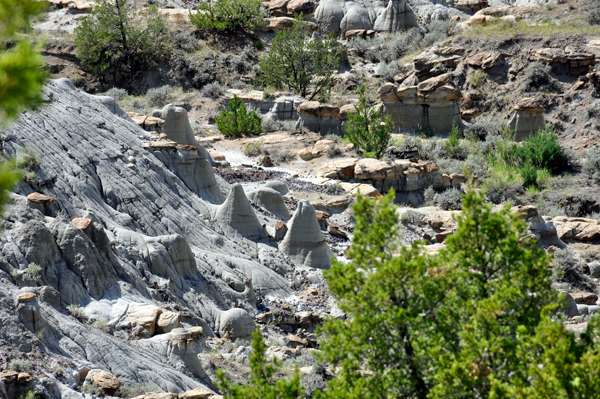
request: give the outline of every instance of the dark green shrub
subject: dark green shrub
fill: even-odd
[[[242,100],[237,97],[235,94],[234,97],[228,104],[230,110],[223,110],[220,116],[216,117],[217,126],[223,135],[230,137],[240,137],[244,135],[259,135],[262,131],[262,120],[255,111],[248,111]]]
[[[389,115],[384,118],[381,110],[369,106],[366,86],[362,85],[358,90],[359,98],[359,103],[356,107],[356,113],[349,113],[348,122],[345,129],[347,138],[356,148],[364,151],[366,157],[368,153],[376,158],[381,158],[386,151],[391,135],[393,129],[391,119]]]
[[[530,164],[531,163],[527,163],[521,168],[520,172],[523,179],[523,186],[528,187],[537,185],[537,169]]]
[[[99,0],[90,15],[83,19],[75,31],[76,36],[77,56],[83,66],[91,71],[103,81],[114,85],[133,89],[137,87],[135,80],[141,77],[150,70],[156,68],[161,62],[169,57],[171,52],[171,41],[165,18],[158,11],[156,6],[152,5],[135,11],[131,0]]]
[[[464,131],[464,135],[466,139],[477,141],[484,141],[490,136],[495,136],[500,135],[504,122],[500,119],[496,119],[494,120],[480,117],[473,120],[473,121]]]
[[[199,30],[208,29],[222,31],[232,31],[239,28],[245,27],[251,29],[264,23],[264,19],[263,14],[260,8],[260,0],[217,0],[215,1],[204,1],[199,4],[197,8],[198,13],[190,13],[190,20]]]
[[[557,134],[552,130],[547,128],[538,130],[524,141],[520,149],[521,160],[524,165],[528,164],[537,169],[546,169],[552,172],[556,172],[566,165],[562,149],[558,141]]]

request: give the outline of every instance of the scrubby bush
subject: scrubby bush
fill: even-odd
[[[326,151],[326,156],[329,158],[333,158],[338,157],[342,155],[342,151],[335,143],[331,143],[328,147]]]
[[[106,95],[111,97],[115,99],[116,101],[120,101],[128,97],[129,94],[128,94],[127,90],[120,88],[112,88],[106,92]]]
[[[83,66],[90,70],[103,81],[119,87],[136,88],[135,81],[151,70],[155,68],[164,60],[169,58],[171,51],[171,41],[165,17],[159,13],[156,5],[135,9],[131,0],[99,0],[95,5],[92,12],[87,17],[83,18],[75,30],[77,51],[77,56]]]
[[[257,143],[253,142],[255,143],[250,143],[246,144],[243,150],[243,153],[247,156],[252,157],[260,155],[264,153],[264,148],[262,144],[261,143]]]
[[[462,202],[461,195],[461,191],[455,188],[451,188],[442,192],[438,194],[434,197],[434,204],[440,208],[444,210],[460,210]]]
[[[524,140],[520,149],[520,155],[523,165],[528,164],[537,169],[546,169],[552,172],[560,171],[563,167],[568,166],[568,162],[563,155],[563,151],[558,141],[558,137],[554,131],[550,129],[540,129],[532,135]]]
[[[200,42],[192,35],[184,32],[178,32],[173,38],[173,44],[180,49],[186,51],[186,52],[195,51],[201,48]]]
[[[11,274],[15,278],[20,276],[23,281],[30,283],[37,283],[41,281],[43,268],[41,266],[35,263],[30,263],[27,268],[21,270],[19,269],[14,269]]]
[[[538,174],[538,170],[529,163],[527,163],[521,168],[520,172],[523,179],[523,186],[528,187],[537,185]]]
[[[61,366],[57,364],[51,367],[51,371],[56,377],[60,377],[64,376],[64,368]]]
[[[591,25],[600,25],[600,7],[596,7],[587,12],[586,17],[586,21]]]
[[[294,153],[288,150],[284,150],[284,151],[276,153],[271,155],[271,158],[273,163],[278,165],[280,164],[289,162],[295,159],[295,157],[296,157]]]
[[[255,111],[248,111],[243,101],[234,94],[234,98],[228,103],[229,110],[225,109],[216,119],[217,126],[221,133],[227,137],[240,137],[244,135],[259,135],[262,131],[262,120]]]
[[[263,118],[262,123],[262,128],[265,133],[273,132],[278,131],[292,131],[295,129],[296,121],[290,120],[280,120],[269,118]]]
[[[367,87],[363,85],[358,89],[359,103],[356,107],[356,112],[348,114],[348,121],[345,128],[346,136],[351,143],[358,149],[365,151],[365,156],[371,156],[380,159],[386,151],[393,129],[390,115],[383,117],[381,109],[377,109],[368,105]]]
[[[166,85],[156,88],[152,88],[148,90],[146,94],[146,98],[150,106],[161,107],[167,104],[171,101],[171,96],[173,89],[170,85]]]
[[[595,148],[591,148],[587,150],[587,154],[586,160],[583,166],[583,172],[596,181],[600,181],[600,148],[596,147]]]
[[[122,385],[119,389],[122,398],[132,398],[146,394],[150,392],[154,392],[158,390],[156,384],[151,382],[149,383],[127,384]]]
[[[198,13],[190,13],[190,20],[199,30],[206,29],[212,29],[220,31],[232,31],[239,28],[245,27],[251,29],[257,26],[264,24],[264,16],[260,6],[260,0],[217,0],[213,1],[204,1],[199,4],[197,8]]]
[[[205,97],[217,98],[221,96],[225,93],[225,91],[223,87],[217,80],[206,85],[201,89],[200,94]]]
[[[30,361],[25,359],[13,359],[9,361],[8,368],[13,371],[20,372],[25,372],[29,370],[30,366]]]
[[[554,81],[550,75],[551,67],[548,65],[538,61],[536,61],[527,67],[524,73],[524,86],[526,91],[534,91],[541,90],[539,91],[560,92],[561,90],[560,86]]]
[[[394,77],[398,72],[398,68],[397,64],[392,61],[392,62],[388,63],[384,61],[381,61],[377,68],[377,73],[382,79],[386,81],[393,82]]]
[[[483,117],[479,117],[474,119],[470,125],[465,128],[464,133],[465,138],[469,139],[469,140],[486,141],[488,137],[493,136],[497,136],[501,134],[502,129],[505,124],[503,120],[499,119],[494,120]]]
[[[97,383],[93,382],[86,381],[81,387],[80,390],[82,393],[89,394],[95,396],[99,396],[103,395],[103,393],[102,389]]]
[[[595,285],[591,279],[584,274],[584,265],[582,261],[576,257],[575,252],[570,248],[555,250],[554,257],[553,277],[555,281],[566,283],[575,288],[580,290],[593,292],[595,289]]]
[[[495,204],[500,204],[506,202],[510,202],[514,205],[520,205],[521,203],[520,197],[525,193],[522,185],[507,181],[497,177],[493,177],[486,180],[484,184],[484,188],[486,191],[486,196],[489,201]]]
[[[463,138],[462,132],[458,126],[454,123],[447,139],[445,144],[448,155],[453,158],[458,159],[464,159],[466,156],[466,151],[461,145],[460,139]]]
[[[83,308],[80,307],[80,305],[72,304],[67,306],[67,309],[72,316],[81,321],[86,322],[88,321],[88,318]]]
[[[456,25],[454,22],[447,21],[441,20],[435,20],[424,26],[427,32],[419,39],[415,40],[412,46],[415,49],[422,49],[430,47],[437,43],[447,39],[452,33],[452,31]]]

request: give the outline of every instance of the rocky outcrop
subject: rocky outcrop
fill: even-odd
[[[195,138],[187,115],[187,111],[183,108],[168,104],[161,110],[155,110],[152,112],[152,116],[162,119],[164,123],[162,130],[167,136],[168,139],[182,145],[199,146],[199,144]],[[206,159],[208,154],[203,154]],[[204,149],[203,153],[206,152]]]
[[[410,30],[410,29],[418,26],[416,17],[408,1],[404,0],[389,0],[387,7],[379,14],[373,25],[373,29],[376,31],[390,32]]]
[[[561,249],[566,248],[566,244],[560,239],[556,228],[552,222],[547,222],[540,216],[536,207],[532,206],[516,206],[511,208],[511,212],[516,213],[523,219],[525,220],[528,225],[528,230],[538,244],[545,247],[554,246]]]
[[[332,254],[321,231],[314,207],[307,201],[299,202],[295,213],[287,224],[288,231],[284,238],[280,244],[280,250],[291,258],[295,264],[301,266],[314,267],[326,269],[330,267]]]
[[[270,18],[265,18],[265,24],[260,26],[255,27],[255,30],[268,32],[271,31],[279,31],[288,30],[293,28],[296,21],[293,17],[272,17]],[[309,29],[313,31],[318,31],[318,25],[312,22],[306,21],[301,22]]]
[[[531,62],[538,61],[550,64],[552,66],[553,72],[561,74],[565,73],[580,74],[585,74],[589,71],[589,67],[597,64],[596,55],[592,53],[576,53],[563,48],[540,48],[530,52],[528,57]]]
[[[562,308],[560,309],[567,317],[584,316],[594,314],[600,312],[600,306],[594,305],[578,304],[571,295],[567,292],[563,292],[560,294],[564,295],[563,304]]]
[[[104,394],[108,396],[112,396],[119,388],[123,384],[115,376],[103,370],[97,369],[93,369],[88,372],[86,379],[86,382],[97,385],[101,389]]]
[[[560,216],[552,219],[551,222],[555,225],[559,237],[564,240],[582,241],[585,242],[600,240],[600,222],[594,219]]]
[[[446,71],[455,69],[463,58],[466,51],[466,48],[455,46],[443,46],[439,47],[434,47],[425,51],[413,59],[413,63],[416,77],[423,79],[434,76],[437,76],[446,73]],[[411,86],[408,84],[403,84],[403,86]],[[419,82],[415,82],[411,85],[415,85]]]
[[[258,219],[241,185],[236,183],[231,188],[229,193],[224,203],[217,208],[214,216],[218,223],[224,226],[228,226],[243,236],[249,238],[258,238],[263,235],[263,228]]]
[[[319,140],[314,144],[303,149],[298,152],[298,156],[303,160],[308,161],[314,158],[318,158],[322,157],[326,154],[328,149],[330,145],[334,144],[334,140],[325,139]]]
[[[488,0],[455,0],[453,6],[456,8],[466,12],[475,12],[480,10],[489,6]]]
[[[533,98],[524,98],[517,103],[514,107],[514,112],[509,122],[509,128],[515,132],[515,137],[516,141],[521,141],[526,138],[538,129],[543,129],[545,126],[544,114],[545,108],[539,104],[537,100]]]
[[[264,117],[279,120],[294,120],[298,119],[298,110],[299,106],[307,101],[304,98],[296,96],[281,96],[283,97],[278,97],[272,102],[272,106]]]
[[[340,111],[339,107],[323,104],[317,101],[308,101],[303,103],[299,106],[297,111],[303,127],[311,131],[319,133],[322,135],[333,134],[341,135],[342,131],[342,120],[340,117]]]
[[[410,131],[417,131],[428,129],[434,132],[449,132],[454,124],[461,126],[460,101],[462,94],[452,83],[452,73],[447,73],[426,80],[414,86],[399,87],[392,83],[386,83],[378,91],[381,100],[384,104],[384,113],[390,115],[395,128]]]
[[[225,336],[227,333],[232,339],[241,338],[248,338],[255,330],[255,326],[252,318],[246,310],[235,308],[226,311],[220,314],[219,323],[219,332],[221,336]]]
[[[268,3],[268,8],[272,15],[278,17],[295,17],[295,15],[302,13],[305,17],[310,15],[315,11],[316,5],[313,0],[273,0]]]

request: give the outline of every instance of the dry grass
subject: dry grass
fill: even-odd
[[[534,36],[553,37],[561,35],[596,35],[600,34],[600,26],[591,26],[585,22],[582,18],[572,19],[570,18],[559,23],[544,21],[535,23],[528,21],[521,20],[513,23],[499,20],[488,23],[485,25],[476,25],[464,30],[460,35],[465,38],[472,39],[481,38],[499,40],[507,40],[512,39],[518,36]]]

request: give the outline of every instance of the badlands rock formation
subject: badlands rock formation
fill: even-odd
[[[13,204],[5,211],[0,268],[0,329],[2,342],[23,352],[33,351],[43,358],[68,359],[69,370],[100,369],[127,385],[152,381],[160,390],[177,393],[211,385],[196,358],[205,338],[227,333],[231,338],[246,337],[254,330],[257,296],[285,297],[291,294],[288,281],[280,275],[292,269],[290,258],[297,264],[326,267],[331,254],[319,230],[311,205],[299,206],[281,251],[274,240],[258,240],[266,225],[276,226],[279,218],[255,214],[241,186],[230,186],[214,174],[206,153],[189,135],[187,116],[176,107],[167,106],[160,114],[171,137],[182,142],[161,141],[141,128],[125,114],[106,107],[106,102],[78,91],[66,82],[52,81],[45,88],[46,103],[36,111],[29,111],[3,132],[5,155],[14,156],[27,147],[40,153],[35,177],[17,186]],[[48,379],[41,382],[53,397],[82,397],[70,387],[86,377],[69,377],[65,380]],[[267,210],[284,186],[275,182],[255,196]],[[106,333],[80,321],[74,317],[99,321],[106,326]],[[33,264],[40,265],[39,279],[28,279]],[[42,351],[31,345],[33,333],[38,335]],[[274,210],[286,216],[280,202]],[[315,251],[304,246],[309,243],[317,243]],[[9,395],[5,388],[0,387],[0,397]],[[310,230],[313,216],[318,232]],[[125,342],[132,337],[137,337],[134,346]]]

